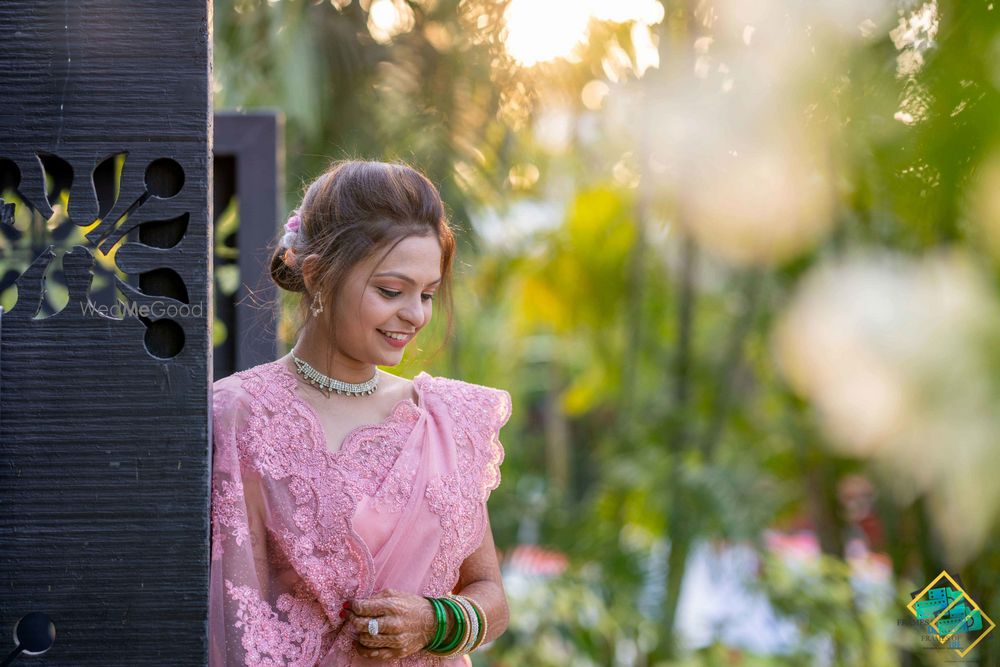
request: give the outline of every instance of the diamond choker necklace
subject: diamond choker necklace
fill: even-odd
[[[378,385],[378,372],[377,367],[371,379],[361,383],[348,383],[325,375],[316,370],[303,360],[291,353],[296,366],[296,372],[308,382],[325,392],[328,398],[332,392],[348,396],[362,396],[374,393]]]

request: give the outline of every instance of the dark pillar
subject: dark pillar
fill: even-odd
[[[39,658],[19,658],[16,664],[61,665],[204,665],[206,645],[211,357],[210,170],[210,12],[207,0],[160,2],[109,0],[2,0],[0,10],[0,196],[15,209],[0,222],[0,274],[16,280],[17,300],[3,315],[0,370],[0,658],[9,651],[11,629],[20,617],[35,610],[50,614],[58,631],[54,648]]]
[[[220,112],[215,115],[213,178],[215,210],[216,316],[227,334],[225,340],[214,347],[214,377],[218,379],[259,364],[269,362],[285,353],[279,349],[278,330],[279,311],[277,290],[270,278],[269,262],[282,211],[283,171],[283,116],[277,111],[258,110],[251,112]]]

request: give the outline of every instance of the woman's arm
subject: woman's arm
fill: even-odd
[[[494,640],[506,631],[509,620],[509,610],[488,514],[487,512],[485,533],[481,545],[461,565],[457,593],[470,598],[479,604],[487,618],[487,632],[483,644]]]
[[[350,620],[359,637],[354,646],[362,656],[378,659],[400,658],[418,652],[432,640],[436,627],[436,623],[431,603],[419,595],[386,589],[365,600],[352,600],[348,609]],[[491,641],[507,630],[509,611],[487,511],[485,532],[481,544],[461,565],[457,587],[458,593],[475,601],[486,616],[487,632],[483,643]],[[367,634],[368,619],[372,617],[379,617],[380,633],[375,638]],[[448,637],[452,634],[455,621],[448,615]]]

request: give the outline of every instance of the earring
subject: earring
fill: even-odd
[[[321,292],[317,291],[311,304],[310,309],[313,317],[317,317],[324,309],[323,304],[321,300]]]

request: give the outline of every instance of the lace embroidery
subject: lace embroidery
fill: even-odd
[[[408,461],[401,461],[387,475],[372,498],[372,506],[378,512],[382,513],[401,512],[406,505],[412,495],[414,479],[417,472],[416,467]]]
[[[426,595],[442,595],[452,591],[458,580],[461,563],[479,546],[485,531],[485,504],[490,492],[498,486],[500,479],[499,467],[504,457],[503,449],[499,441],[499,429],[508,421],[511,411],[511,400],[508,392],[447,378],[433,378],[433,391],[443,396],[452,414],[458,466],[455,470],[432,481],[424,492],[429,506],[438,517],[443,530],[440,545],[431,563],[431,574],[425,591]]]
[[[337,618],[341,601],[348,598],[370,596],[374,574],[371,555],[349,523],[362,496],[376,496],[384,484],[402,447],[422,412],[412,401],[400,401],[383,423],[361,426],[348,434],[339,452],[330,452],[322,438],[322,428],[308,405],[295,394],[296,378],[276,361],[237,373],[244,390],[253,397],[245,429],[237,434],[237,448],[240,460],[263,476],[286,482],[295,506],[291,524],[283,527],[280,540],[290,564],[309,584],[330,618]],[[380,497],[391,508],[400,501],[403,485],[390,476],[388,488]],[[349,644],[349,654],[355,654]]]
[[[278,613],[262,598],[257,590],[248,586],[237,586],[227,579],[225,583],[228,594],[238,603],[236,627],[242,629],[242,642],[247,667],[314,667],[321,657],[324,650],[323,634],[330,629],[320,606],[298,587],[294,594],[285,593],[278,597],[276,607],[287,616],[287,621],[280,620]]]
[[[285,550],[285,542],[269,528],[267,530],[267,547],[268,561],[273,571],[279,573],[287,570],[292,567]]]
[[[401,401],[395,405],[388,418],[380,424],[375,424],[360,433],[360,437],[352,438],[335,454],[337,466],[343,473],[357,502],[361,502],[362,496],[377,497],[385,483],[391,483],[390,474],[399,459],[401,451],[420,416],[420,409],[410,401]]]
[[[473,544],[473,538],[485,524],[484,507],[476,495],[467,492],[475,486],[460,470],[456,470],[429,483],[426,495],[431,510],[438,515],[443,530],[440,545],[431,565],[430,586],[436,595],[442,595],[452,591],[458,579],[460,565],[479,544]]]
[[[318,443],[319,425],[294,393],[296,379],[273,362],[234,374],[241,379],[243,389],[253,397],[245,429],[236,435],[239,455],[244,463],[272,480],[286,480],[295,505],[292,521],[296,530],[287,525],[282,533],[286,553],[301,576],[314,585],[316,594],[332,617],[336,617],[340,602],[346,598],[370,594],[372,574],[371,558],[348,523],[356,503],[348,491],[343,475],[329,464],[325,443]]]
[[[234,538],[237,545],[241,547],[249,536],[248,523],[245,506],[243,502],[243,487],[241,477],[236,477],[233,481],[223,480],[213,489],[212,502],[213,552],[217,557],[221,555],[222,529],[226,527]]]

